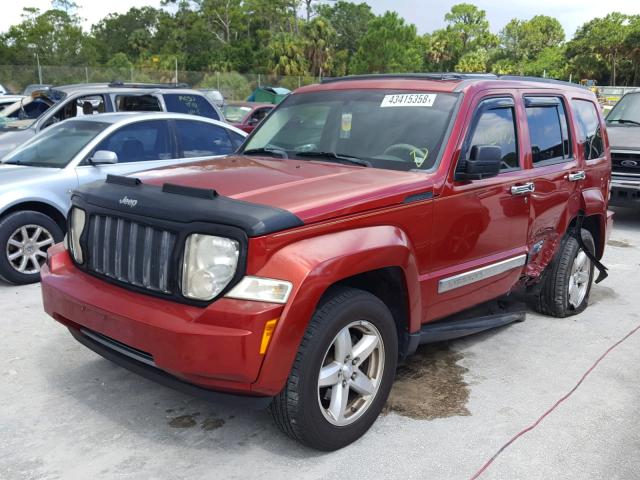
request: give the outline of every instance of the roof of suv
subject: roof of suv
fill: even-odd
[[[61,91],[67,94],[82,93],[101,93],[105,92],[114,93],[136,93],[140,94],[161,92],[172,93],[186,93],[202,95],[202,93],[194,89],[189,88],[184,84],[179,84],[176,86],[157,84],[134,84],[130,85],[126,84],[110,83],[85,83],[81,84],[71,84],[51,87],[51,90],[56,90]]]
[[[430,90],[442,92],[458,92],[466,90],[469,86],[479,86],[487,88],[525,88],[548,89],[574,89],[583,93],[589,90],[580,85],[557,80],[534,77],[510,76],[498,76],[491,74],[428,73],[419,73],[415,74],[379,74],[352,76],[328,79],[324,79],[322,83],[299,88],[296,92],[306,92],[332,90],[357,89],[387,89],[410,90]]]

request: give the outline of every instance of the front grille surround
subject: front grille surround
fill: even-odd
[[[181,223],[153,217],[143,217],[129,211],[109,209],[86,202],[80,196],[73,196],[73,206],[83,209],[87,216],[87,223],[79,241],[86,257],[83,264],[79,264],[72,259],[75,265],[86,273],[129,290],[169,300],[200,307],[205,307],[223,296],[245,276],[248,251],[248,238],[245,232],[237,227],[201,222],[191,222]],[[209,301],[193,300],[182,295],[182,279],[183,258],[187,237],[195,233],[226,237],[239,241],[240,251],[236,273],[225,289],[216,297]],[[98,252],[94,264],[93,247],[96,233],[100,235],[107,231],[112,233],[105,242],[98,242],[102,250]],[[150,256],[145,255],[145,242],[152,244]],[[124,244],[135,245],[134,250],[118,247]],[[96,228],[94,218],[101,217],[100,225]],[[134,267],[129,260],[131,254],[136,259]],[[134,224],[137,231],[132,233]]]
[[[95,272],[126,283],[167,294],[173,294],[169,284],[170,272],[172,268],[170,259],[176,246],[176,233],[147,226],[119,217],[91,214],[89,218],[87,243],[88,249],[87,268]]]
[[[640,151],[611,151],[612,163],[612,173],[617,174],[633,176],[637,176],[640,177]],[[626,161],[636,162],[636,165],[622,165]]]

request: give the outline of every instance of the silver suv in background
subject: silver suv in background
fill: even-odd
[[[181,113],[201,116],[216,120],[224,120],[218,107],[201,92],[189,88],[184,84],[127,84],[118,82],[108,84],[80,84],[55,87],[36,91],[29,96],[5,108],[0,114],[0,158],[39,132],[61,121],[71,118],[103,113],[125,111],[148,111]]]
[[[24,284],[39,281],[40,267],[46,259],[46,250],[53,244],[61,241],[64,235],[72,191],[84,184],[105,178],[109,174],[123,175],[138,171],[223,156],[234,152],[244,140],[246,134],[226,123],[192,115],[165,113],[112,113],[65,120],[40,133],[8,155],[0,165],[0,276],[13,283]]]

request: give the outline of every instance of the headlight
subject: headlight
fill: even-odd
[[[69,238],[66,242],[70,248],[71,253],[74,259],[78,264],[82,264],[84,262],[82,249],[80,243],[80,239],[85,227],[86,219],[85,211],[74,206],[69,217],[70,222],[68,231]]]
[[[235,275],[239,256],[239,242],[228,238],[199,234],[192,234],[187,238],[183,262],[182,287],[182,292],[185,297],[197,300],[212,300],[226,287]]]
[[[224,297],[248,300],[269,302],[272,303],[286,303],[292,288],[292,283],[285,281],[258,277],[246,276],[232,289]]]

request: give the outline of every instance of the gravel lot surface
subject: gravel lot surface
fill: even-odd
[[[136,376],[89,351],[76,342],[63,327],[42,313],[39,285],[19,287],[0,284],[0,451],[0,480],[47,479],[281,479],[286,478],[305,479],[468,479],[510,437],[532,422],[567,391],[609,346],[640,324],[640,211],[617,209],[615,228],[603,262],[610,267],[610,278],[593,289],[590,308],[578,317],[562,320],[529,314],[526,322],[476,336],[423,349],[406,367],[401,368],[390,405],[365,437],[348,448],[329,454],[310,451],[282,436],[266,413],[219,406],[194,399]],[[481,479],[640,479],[640,332],[612,352],[566,403],[502,454]]]

